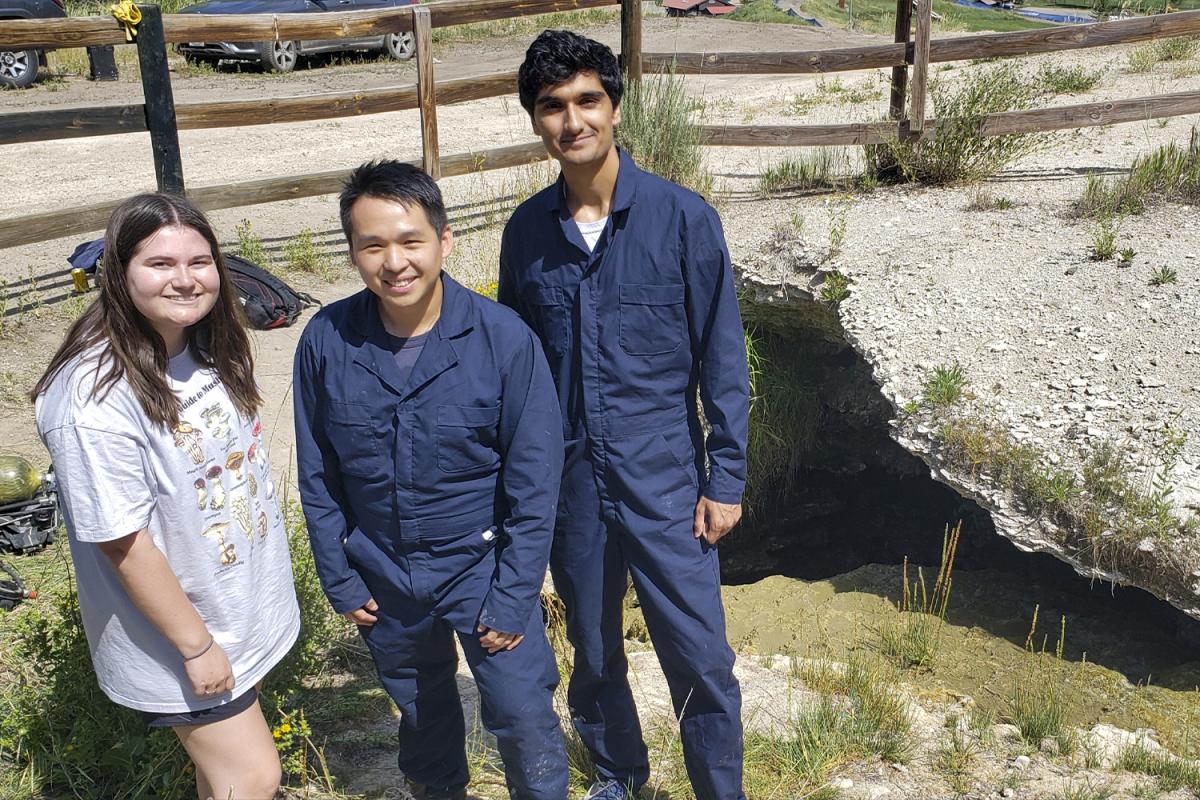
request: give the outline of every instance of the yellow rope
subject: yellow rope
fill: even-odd
[[[126,42],[133,42],[136,38],[136,29],[142,18],[142,13],[132,0],[122,0],[110,6],[110,14],[124,25]]]

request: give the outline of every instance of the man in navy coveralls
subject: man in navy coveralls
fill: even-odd
[[[365,289],[320,311],[309,323],[297,348],[294,383],[299,488],[319,577],[333,608],[358,624],[384,686],[400,709],[399,766],[416,798],[463,798],[468,780],[463,714],[456,685],[456,635],[479,687],[483,723],[496,737],[512,799],[567,800],[567,762],[552,696],[559,675],[544,630],[539,597],[551,545],[563,449],[559,404],[540,344],[515,313],[455,283],[440,267],[454,244],[437,184],[415,167],[392,161],[365,164],[353,172],[340,197],[342,225]]]
[[[569,637],[576,649],[568,699],[574,724],[591,753],[599,775],[587,798],[621,800],[636,793],[649,776],[647,755],[627,678],[621,605],[630,574],[656,651],[670,687],[691,783],[699,800],[742,800],[741,697],[726,636],[715,543],[740,519],[750,392],[743,334],[728,255],[717,213],[697,195],[643,170],[613,144],[614,126],[620,123],[621,76],[610,48],[566,31],[546,31],[530,46],[519,74],[519,96],[547,150],[562,166],[559,180],[521,205],[508,223],[502,241],[499,300],[517,310],[540,337],[553,373],[563,414],[566,454],[550,570],[566,606]],[[706,438],[697,409],[697,393],[710,429]]]

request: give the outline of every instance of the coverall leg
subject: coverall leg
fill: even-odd
[[[468,784],[469,776],[465,750],[465,726],[456,680],[457,656],[450,627],[442,620],[429,615],[406,626],[383,613],[382,608],[374,627],[360,627],[360,631],[373,657],[381,683],[400,710],[398,767],[410,781],[433,786],[452,788]]]
[[[589,446],[586,458],[569,465],[560,502],[560,534],[555,543],[556,586],[563,594],[576,653],[576,671],[571,680],[569,696],[577,729],[596,759],[600,775],[639,787],[649,774],[628,678],[619,613],[629,574],[632,578],[652,641],[669,686],[681,736],[688,773],[698,800],[745,800],[741,788],[743,750],[740,688],[733,674],[734,655],[727,643],[716,549],[692,536],[692,516],[699,490],[695,473],[674,450],[685,451],[691,446],[675,440],[674,448],[666,442],[688,436],[685,431],[607,437]],[[588,505],[600,507],[600,521],[588,525]]]
[[[375,626],[360,629],[373,655],[381,682],[401,711],[399,769],[413,782],[449,788],[465,785],[469,779],[465,750],[465,725],[456,682],[457,653],[452,639],[456,633],[479,689],[482,723],[495,737],[504,765],[509,794],[515,800],[567,800],[568,776],[561,766],[566,763],[562,733],[551,700],[558,681],[557,665],[545,634],[541,605],[536,603],[523,631],[525,638],[515,649],[490,654],[479,644],[478,633],[458,631],[439,615],[451,607],[479,606],[496,560],[490,555],[457,577],[458,591],[452,590],[431,608],[421,611],[422,599],[409,595],[402,586],[425,586],[428,581],[447,578],[429,571],[436,565],[417,554],[432,543],[414,545],[406,560],[412,573],[405,578],[398,575],[389,592],[374,592],[381,606]],[[390,608],[401,610],[399,615],[388,614]]]
[[[558,521],[550,563],[556,591],[565,605],[567,633],[575,651],[573,669],[568,688],[568,702],[574,727],[591,754],[598,776],[638,788],[649,779],[648,756],[628,679],[622,622],[623,600],[627,590],[628,572],[618,535],[611,535],[595,475],[595,454],[586,439],[567,443]]]
[[[479,688],[483,726],[496,737],[498,750],[505,766],[506,783],[511,797],[520,800],[566,800],[568,791],[568,775],[561,766],[567,762],[559,718],[549,700],[559,682],[557,663],[545,634],[541,605],[537,604],[524,632],[526,638],[513,650],[488,654],[475,634],[458,633],[466,659]]]

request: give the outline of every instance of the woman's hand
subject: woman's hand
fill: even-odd
[[[213,642],[207,652],[200,656],[184,662],[186,673],[192,684],[195,694],[200,697],[214,697],[230,691],[234,688],[235,680],[228,657],[217,643]]]

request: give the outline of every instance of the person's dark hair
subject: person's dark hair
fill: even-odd
[[[151,192],[126,199],[111,213],[104,239],[103,261],[98,280],[99,296],[72,326],[30,395],[34,401],[72,359],[98,345],[97,380],[90,396],[101,400],[122,378],[127,382],[149,420],[170,430],[179,423],[180,401],[167,382],[168,356],[164,342],[132,302],[126,283],[127,265],[143,243],[159,229],[173,225],[194,229],[209,243],[221,283],[215,305],[202,320],[188,328],[187,341],[198,363],[215,370],[238,411],[249,419],[262,403],[253,375],[253,361],[243,310],[213,231],[204,214],[184,197]]]
[[[421,169],[412,164],[387,159],[369,161],[354,169],[345,183],[339,196],[340,220],[348,244],[352,246],[350,213],[354,204],[363,196],[394,201],[409,209],[414,206],[421,207],[436,232],[440,235],[448,225],[448,218],[441,192],[435,181]]]
[[[570,81],[577,73],[590,71],[596,73],[614,108],[619,106],[623,93],[623,80],[616,56],[608,46],[566,30],[545,30],[530,44],[518,74],[518,90],[521,104],[532,118],[538,93],[545,86],[555,86]]]

